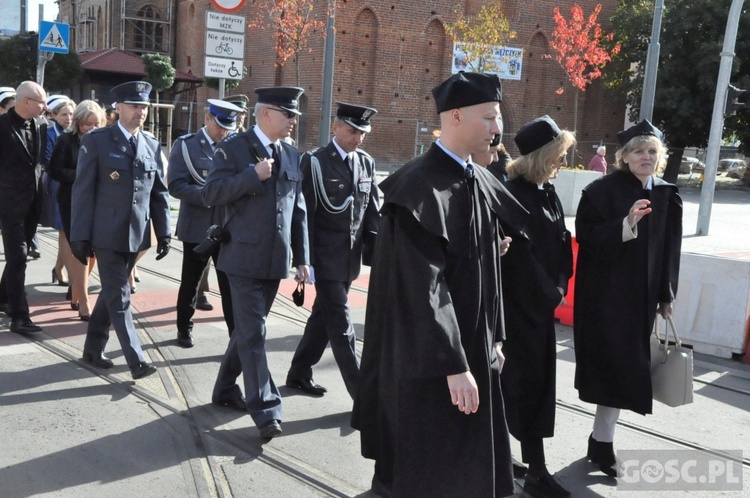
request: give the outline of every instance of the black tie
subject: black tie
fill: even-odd
[[[474,169],[473,164],[469,163],[466,165],[465,172],[465,178],[469,179],[470,178],[474,178]]]
[[[274,159],[273,168],[274,173],[278,173],[280,169],[281,164],[280,155],[280,145],[276,143],[272,143],[271,146],[273,152],[272,157]]]
[[[137,151],[136,145],[136,141],[134,136],[131,136],[129,140],[130,145],[134,153]]]

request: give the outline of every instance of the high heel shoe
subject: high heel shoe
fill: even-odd
[[[56,269],[53,266],[51,273],[51,281],[53,284],[56,283],[61,286],[65,286],[69,285],[69,281],[64,281],[58,274]]]
[[[65,299],[69,301],[72,299],[72,287],[70,286],[69,285],[66,294]]]
[[[592,433],[588,440],[588,446],[587,457],[593,464],[598,465],[599,470],[610,477],[617,477],[618,474],[616,457],[614,451],[612,442],[600,442],[594,439]]]
[[[140,278],[139,274],[135,274],[133,277],[133,279],[136,283],[140,283],[141,282],[141,278]]]
[[[70,306],[73,311],[79,311],[80,307],[78,303],[70,303]]]
[[[90,319],[90,315],[82,315],[79,311],[79,319],[83,321],[87,321],[87,323]]]

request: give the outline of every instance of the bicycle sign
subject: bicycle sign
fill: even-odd
[[[205,54],[208,56],[215,56],[241,60],[244,60],[244,34],[225,33],[216,31],[206,31],[206,39]]]

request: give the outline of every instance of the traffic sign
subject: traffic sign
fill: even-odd
[[[243,66],[242,61],[237,60],[206,56],[205,59],[204,72],[204,76],[208,78],[220,78],[241,80],[243,76]]]
[[[211,0],[212,5],[213,5],[219,10],[223,12],[231,13],[240,10],[245,4],[247,0]]]
[[[244,60],[244,43],[245,39],[244,34],[240,35],[232,33],[225,33],[214,31],[206,31],[205,55],[210,56],[214,56],[233,59]]]
[[[39,49],[43,51],[66,54],[69,52],[69,30],[70,28],[68,24],[45,21],[40,21],[39,30]]]
[[[206,28],[215,30],[226,31],[237,33],[244,33],[245,27],[245,16],[239,16],[207,11],[206,14]]]

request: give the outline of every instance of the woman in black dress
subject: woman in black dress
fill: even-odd
[[[521,442],[522,460],[528,464],[524,487],[525,491],[534,496],[566,497],[570,495],[546,469],[543,440],[554,435],[556,378],[555,308],[565,302],[568,281],[572,274],[572,255],[570,234],[566,229],[562,207],[554,188],[549,182],[566,163],[567,150],[576,142],[572,132],[560,129],[550,117],[544,116],[524,125],[516,134],[515,140],[521,155],[507,166],[508,178],[505,186],[529,213],[524,223],[526,238],[515,237],[506,255],[501,258],[506,340],[503,346],[506,362],[501,375],[509,432]],[[514,470],[517,475],[526,469],[516,465]]]

